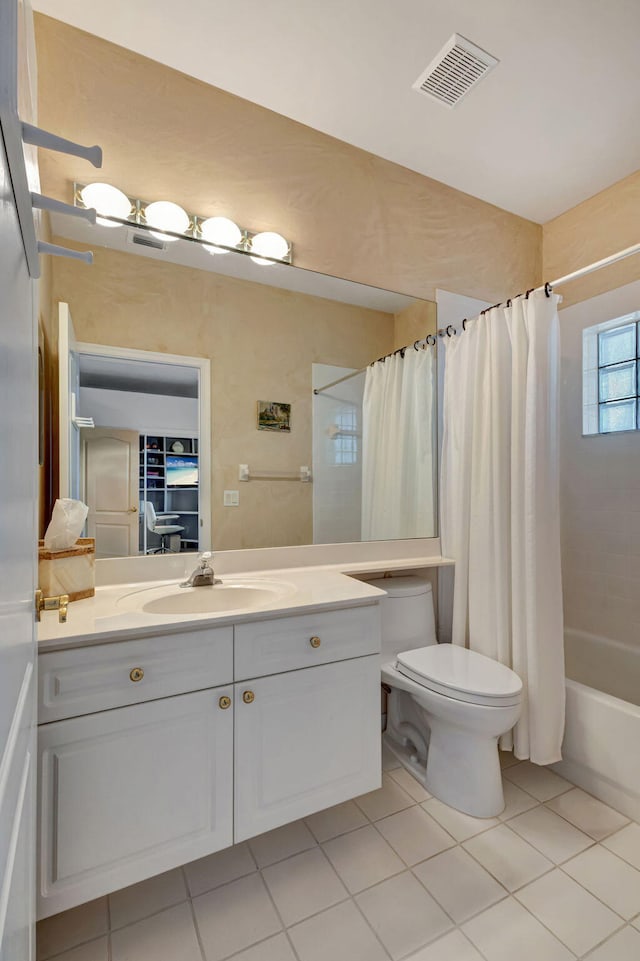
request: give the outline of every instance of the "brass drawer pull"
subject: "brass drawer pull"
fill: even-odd
[[[137,682],[141,680],[144,676],[144,671],[141,667],[137,667],[132,669],[129,676],[132,682]]]
[[[312,636],[309,642],[312,648],[319,648],[321,644],[321,640],[320,637],[316,636]]]
[[[221,696],[219,699],[219,707],[224,710],[228,709],[231,705],[231,698],[228,696]]]
[[[242,698],[244,703],[248,704],[252,703],[255,699],[255,695],[253,691],[248,690],[243,692]]]

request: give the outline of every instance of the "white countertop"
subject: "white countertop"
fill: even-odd
[[[48,651],[159,634],[173,633],[303,613],[320,609],[330,610],[347,605],[363,605],[377,603],[383,592],[368,584],[334,570],[299,570],[271,571],[265,574],[251,574],[222,577],[222,583],[278,584],[286,589],[284,596],[278,594],[258,608],[220,613],[151,614],[131,608],[131,596],[134,592],[176,586],[176,580],[140,582],[97,588],[94,597],[74,602],[69,605],[67,622],[60,625],[57,611],[43,612],[38,632],[39,653]],[[193,590],[216,590],[206,587]]]
[[[221,575],[222,583],[275,583],[286,588],[285,596],[275,594],[273,600],[251,610],[227,611],[223,613],[151,614],[131,608],[130,595],[140,591],[177,586],[177,579],[140,581],[97,587],[95,597],[73,602],[69,605],[67,622],[60,625],[57,611],[43,612],[38,628],[38,653],[160,634],[174,633],[298,614],[321,609],[325,610],[378,603],[384,592],[352,575],[372,574],[395,570],[416,570],[429,567],[451,566],[453,561],[439,556],[389,559],[384,562],[357,562],[311,567],[248,572],[234,575]]]

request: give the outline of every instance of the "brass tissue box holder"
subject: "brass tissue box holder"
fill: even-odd
[[[43,541],[39,541],[39,559],[38,582],[44,598],[51,598],[66,594],[70,602],[95,596],[95,538],[79,538],[73,546],[61,551],[50,551],[45,548]]]

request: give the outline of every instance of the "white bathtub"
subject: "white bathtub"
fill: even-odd
[[[566,674],[566,725],[563,746],[563,760],[553,767],[556,771],[628,816],[640,821],[640,649],[579,631],[567,630],[565,636]]]

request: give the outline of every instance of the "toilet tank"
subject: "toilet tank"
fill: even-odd
[[[383,660],[392,660],[398,653],[437,643],[433,602],[432,585],[425,577],[414,575],[400,576],[374,579],[369,581],[373,586],[385,591],[387,596],[380,601],[381,610],[382,652]]]

